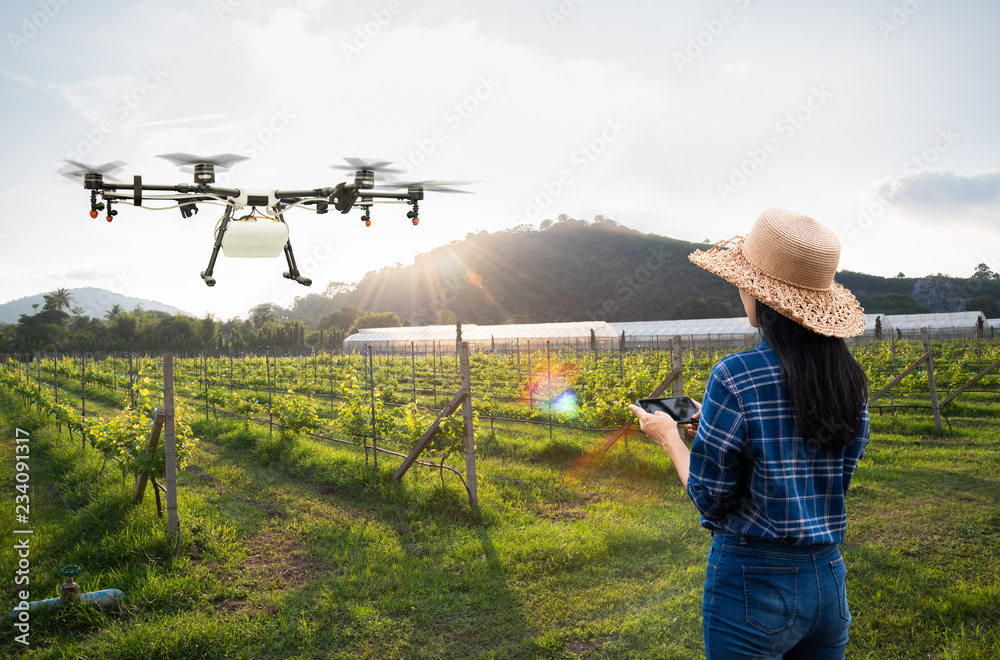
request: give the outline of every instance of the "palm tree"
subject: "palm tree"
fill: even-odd
[[[43,296],[45,303],[44,309],[57,311],[64,307],[70,309],[74,300],[72,295],[66,288],[60,288],[49,294]]]
[[[114,304],[110,310],[105,313],[105,319],[110,320],[114,319],[117,315],[125,311],[119,304]]]

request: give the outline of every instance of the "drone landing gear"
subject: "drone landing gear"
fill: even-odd
[[[312,280],[301,275],[297,267],[291,244],[289,239],[284,248],[284,252],[289,270],[282,273],[284,278],[293,280],[305,286],[311,286]]]
[[[223,238],[229,223],[232,217],[233,207],[227,205],[226,209],[216,234],[216,238],[207,269],[201,272],[200,275],[205,282],[207,286],[211,287],[216,284],[216,280],[212,276],[219,251],[222,246]]]

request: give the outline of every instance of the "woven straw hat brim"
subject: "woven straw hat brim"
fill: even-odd
[[[708,251],[697,250],[689,256],[689,260],[696,265],[717,275],[753,296],[772,309],[821,335],[844,338],[861,335],[866,330],[863,308],[851,292],[835,282],[826,290],[805,289],[767,275],[748,261],[742,250],[743,237],[737,237],[728,241],[721,242]],[[729,249],[721,249],[725,244],[736,240],[735,245]]]

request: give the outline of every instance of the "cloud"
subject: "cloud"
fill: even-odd
[[[884,201],[891,200],[894,205],[928,210],[932,212],[944,211],[993,210],[1000,212],[1000,168],[966,175],[944,170],[924,170],[898,177],[886,179],[876,184],[874,193],[877,198]]]

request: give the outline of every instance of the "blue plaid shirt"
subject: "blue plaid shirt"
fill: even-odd
[[[863,412],[861,433],[845,451],[822,450],[803,440],[786,399],[777,356],[767,342],[761,341],[755,349],[731,355],[718,362],[710,374],[701,411],[701,419],[691,449],[688,494],[701,513],[702,527],[803,546],[842,542],[846,526],[845,494],[868,441],[869,425],[867,406]]]

